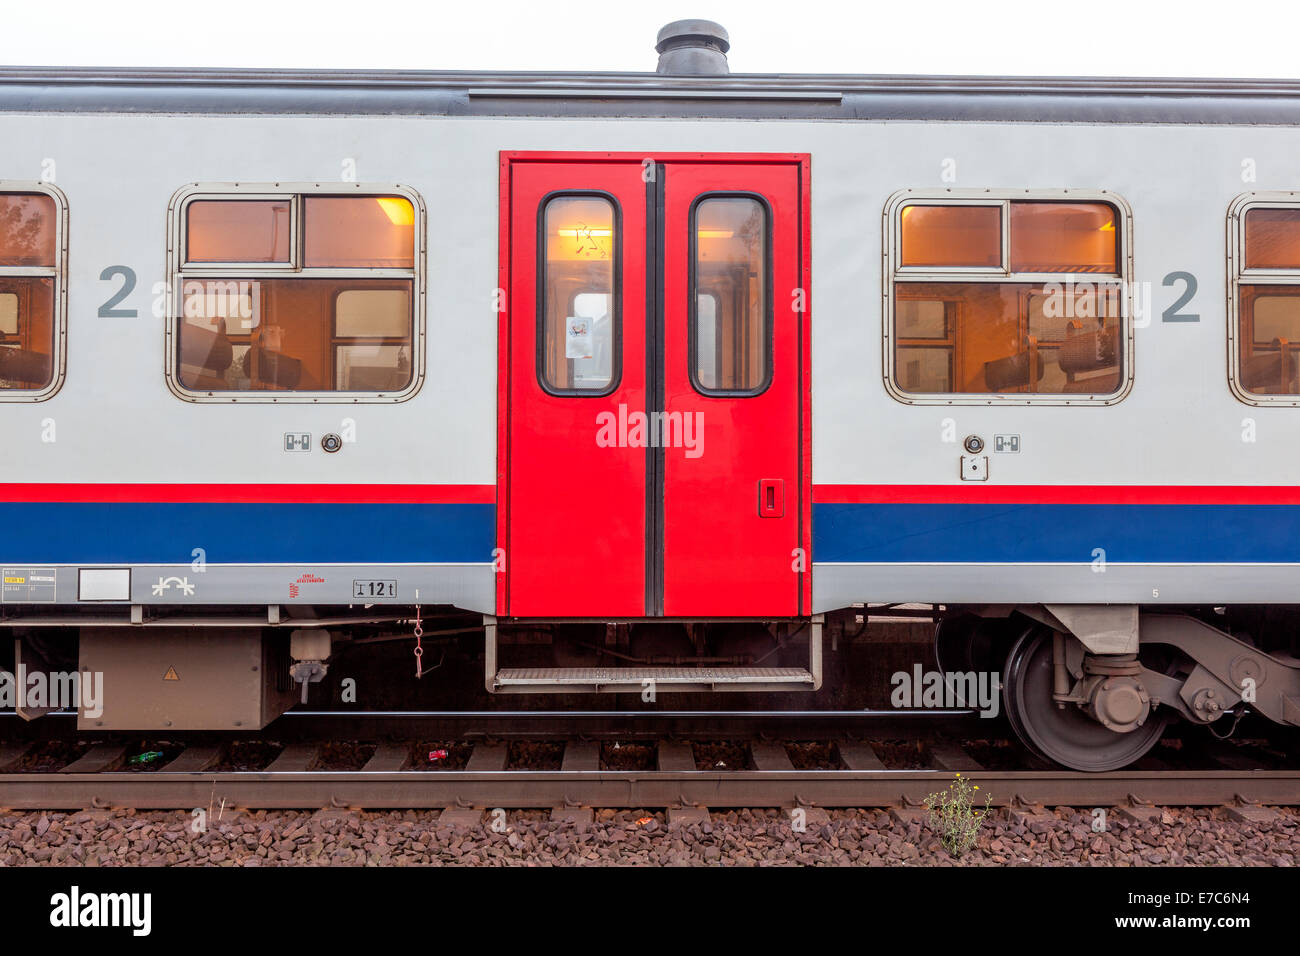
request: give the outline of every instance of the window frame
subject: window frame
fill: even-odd
[[[537,261],[535,269],[535,376],[538,386],[548,395],[559,398],[598,398],[611,396],[621,388],[623,368],[623,256],[624,237],[622,208],[617,196],[605,190],[575,188],[554,190],[542,196],[538,202],[536,235]],[[548,381],[546,362],[547,259],[547,212],[552,201],[566,198],[595,198],[607,201],[611,205],[614,246],[612,261],[611,310],[609,315],[612,323],[610,383],[600,389],[558,388]]]
[[[227,196],[209,196],[195,195],[184,198],[178,241],[180,245],[180,268],[187,273],[198,273],[209,270],[219,273],[234,271],[282,271],[288,269],[301,270],[301,240],[299,224],[301,220],[302,208],[299,193],[287,197],[283,194],[264,194],[249,193],[238,195],[237,199]],[[188,257],[188,224],[189,208],[194,202],[211,201],[258,201],[277,202],[289,199],[289,217],[288,260],[284,262],[190,261]]]
[[[775,360],[774,337],[775,315],[773,279],[774,275],[773,251],[774,217],[772,208],[766,197],[753,191],[737,190],[713,190],[696,195],[690,205],[687,219],[688,235],[687,284],[687,371],[692,388],[699,395],[712,398],[748,398],[760,395],[770,389],[774,376]],[[698,218],[699,208],[704,202],[716,199],[747,199],[757,202],[764,214],[764,231],[762,291],[764,296],[763,333],[764,375],[758,386],[748,389],[731,389],[709,388],[702,384],[698,375]],[[721,320],[721,312],[715,312],[715,337]]]
[[[1254,209],[1267,208],[1300,209],[1300,191],[1251,191],[1239,195],[1229,204],[1226,220],[1228,272],[1227,295],[1228,381],[1234,397],[1243,404],[1258,406],[1300,407],[1300,395],[1268,394],[1253,392],[1247,389],[1241,381],[1242,341],[1240,326],[1242,317],[1240,306],[1242,286],[1300,286],[1300,267],[1293,269],[1246,269],[1245,264],[1245,234],[1247,213]]]
[[[191,183],[176,191],[168,204],[167,271],[170,302],[165,321],[165,375],[169,391],[182,400],[195,403],[355,404],[370,403],[392,404],[412,399],[421,389],[426,373],[426,289],[427,213],[423,199],[414,188],[401,184],[365,183],[276,182],[272,183]],[[202,390],[189,388],[181,382],[179,356],[180,334],[184,305],[183,287],[187,280],[250,279],[403,279],[412,283],[411,381],[399,392],[294,391],[288,390]],[[303,263],[302,198],[313,195],[338,197],[399,196],[411,202],[415,220],[413,230],[413,265],[411,269],[352,267],[305,267]],[[288,263],[187,262],[188,207],[195,201],[248,200],[279,201],[290,200],[290,246]],[[332,353],[336,315],[331,314],[327,332]]]
[[[68,255],[68,203],[65,194],[53,184],[35,181],[0,180],[0,194],[44,194],[54,202],[56,214],[55,229],[55,260],[53,266],[0,266],[0,279],[49,278],[54,284],[52,327],[53,339],[51,346],[51,378],[49,383],[40,389],[24,389],[0,388],[0,402],[15,403],[34,403],[48,400],[60,391],[66,378]]]
[[[1109,190],[1059,189],[1004,189],[982,188],[917,189],[905,188],[891,195],[883,208],[882,285],[882,380],[887,394],[902,404],[925,406],[1075,405],[1108,406],[1122,401],[1132,390],[1134,375],[1134,328],[1131,299],[1133,274],[1132,211],[1126,200]],[[1119,284],[1122,372],[1118,389],[1107,393],[945,393],[925,394],[909,392],[897,385],[895,363],[895,282],[914,283],[1062,283],[1068,278],[1096,283]],[[1116,211],[1117,273],[1054,272],[1011,272],[1010,207],[1013,201],[1108,204]],[[958,205],[1001,206],[1002,261],[999,267],[961,267],[901,266],[902,210],[911,205],[934,206]],[[960,338],[960,330],[953,330],[954,343]]]
[[[954,276],[987,275],[994,274],[1004,276],[1009,275],[1010,255],[1010,199],[999,200],[966,198],[943,199],[927,196],[900,203],[898,210],[898,224],[891,247],[896,265],[895,274],[931,276],[935,275]],[[1000,223],[1000,254],[1001,266],[906,266],[902,264],[902,210],[912,206],[932,207],[957,206],[969,206],[999,209]]]

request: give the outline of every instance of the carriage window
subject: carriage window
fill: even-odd
[[[18,335],[19,325],[18,315],[19,307],[19,296],[15,293],[1,293],[0,298],[0,335]]]
[[[404,196],[306,195],[264,200],[201,199],[190,201],[185,214],[187,262],[179,274],[177,379],[182,387],[214,397],[224,393],[337,392],[397,398],[415,382],[416,332],[415,205]],[[243,273],[243,265],[266,262],[274,265]],[[290,236],[301,235],[301,264]]]
[[[906,267],[920,266],[958,268],[989,267],[1000,266],[1002,259],[1002,210],[1000,206],[960,205],[918,205],[904,206],[902,213],[901,238],[901,266]]]
[[[14,398],[39,398],[55,384],[58,361],[57,336],[58,311],[57,284],[60,280],[59,206],[50,194],[13,192],[0,194],[0,314],[0,395],[12,390]]]
[[[351,289],[340,293],[335,304],[336,334],[347,336],[365,336],[402,337],[406,332],[410,308],[409,293],[404,289]]]
[[[768,359],[770,332],[767,258],[769,237],[766,206],[751,197],[722,196],[706,198],[696,204],[694,212],[694,289],[691,368],[695,387],[703,393],[754,393],[766,387],[769,375]]]
[[[412,268],[414,251],[414,207],[405,197],[305,197],[304,266],[311,267]]]
[[[955,303],[941,299],[909,298],[898,298],[896,305],[896,322],[898,346],[896,353],[899,380],[905,382],[909,391],[924,391],[947,392],[952,391],[955,315]]]
[[[1257,197],[1242,197],[1248,202],[1233,247],[1233,278],[1236,319],[1233,334],[1236,355],[1235,386],[1248,397],[1279,396],[1275,400],[1294,404],[1300,401],[1300,207],[1279,205]]]
[[[547,201],[543,214],[543,287],[539,301],[541,346],[539,353],[539,375],[545,387],[558,394],[606,394],[614,388],[618,374],[619,308],[616,286],[619,240],[616,207],[610,199],[602,196],[558,196]]]
[[[1118,208],[1110,203],[1008,200],[998,205],[904,204],[898,214],[899,253],[892,286],[892,383],[897,390],[913,396],[975,395],[1104,397],[1119,391],[1123,381],[1124,353],[1122,336],[1124,308]],[[1008,265],[1003,268],[1002,248],[1010,249]]]
[[[1300,208],[1286,208],[1264,207],[1251,209],[1245,215],[1245,247],[1244,268],[1249,269],[1275,269],[1300,271]]]
[[[1116,275],[1117,249],[1116,212],[1110,205],[1100,203],[1014,202],[1010,204],[1011,271],[1019,273],[1046,272],[1081,272]]]
[[[195,201],[188,205],[186,239],[188,261],[196,263],[288,263],[290,244],[290,201],[220,200],[216,201]]]
[[[1239,361],[1238,382],[1246,391],[1261,395],[1300,395],[1300,286],[1270,285],[1239,285],[1238,329]]]

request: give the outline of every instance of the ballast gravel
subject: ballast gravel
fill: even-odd
[[[214,811],[198,833],[199,819],[187,811],[0,812],[0,865],[126,866],[130,865],[311,866],[438,866],[625,865],[676,866],[904,865],[911,866],[1194,866],[1238,865],[1293,866],[1300,857],[1300,814],[1283,809],[1269,822],[1239,822],[1209,808],[1165,809],[1154,822],[1134,822],[1113,811],[1102,822],[1093,811],[1063,808],[1032,817],[996,809],[989,813],[974,849],[959,858],[952,858],[922,819],[876,810],[831,811],[827,823],[810,815],[804,832],[795,832],[789,810],[715,811],[709,822],[669,826],[664,812],[597,810],[589,827],[552,821],[544,810],[485,814],[482,825],[452,826],[439,822],[439,811]]]

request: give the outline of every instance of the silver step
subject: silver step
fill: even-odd
[[[496,673],[494,681],[495,692],[609,692],[638,693],[651,685],[661,690],[704,692],[727,690],[743,690],[747,691],[811,689],[815,677],[810,671],[800,668],[748,667],[629,667],[625,668],[506,668]]]
[[[821,632],[822,620],[818,614],[810,625],[810,667],[674,666],[520,668],[496,668],[496,619],[486,618],[485,689],[493,693],[644,693],[648,688],[656,692],[767,692],[814,691],[820,688],[822,676]]]

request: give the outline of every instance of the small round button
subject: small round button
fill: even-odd
[[[321,440],[321,446],[324,451],[328,453],[333,453],[338,452],[341,448],[343,443],[341,437],[335,433],[330,433],[323,436]]]
[[[976,435],[972,435],[965,438],[964,442],[964,446],[967,452],[971,454],[976,454],[982,451],[985,446],[983,439]]]

